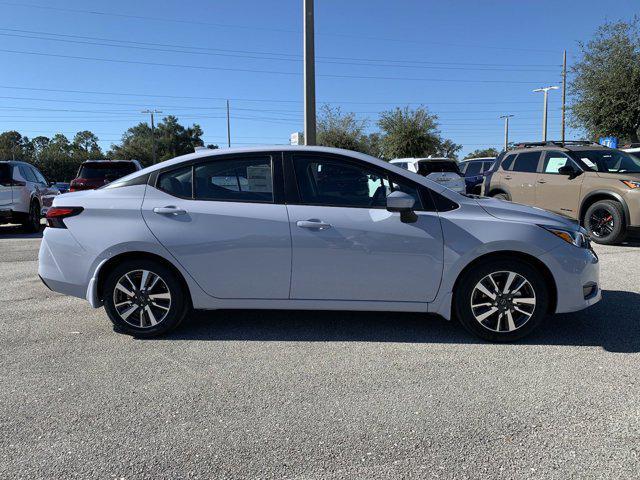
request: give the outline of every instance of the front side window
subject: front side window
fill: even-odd
[[[560,169],[561,168],[567,166],[573,166],[572,160],[564,154],[556,152],[550,152],[546,154],[543,169],[543,173],[548,174],[558,174]]]
[[[20,164],[19,169],[20,173],[22,174],[23,178],[30,182],[37,183],[37,180],[31,169],[26,167]]]
[[[511,166],[512,165],[516,155],[515,154],[511,154],[511,155],[506,156],[502,162],[501,161],[501,166],[503,170],[510,170]]]
[[[533,173],[537,171],[537,169],[540,157],[540,152],[526,152],[518,154],[516,158],[513,165],[512,171],[521,172]]]
[[[238,159],[212,161],[195,167],[195,198],[201,200],[238,201],[243,202],[274,202],[273,189],[272,166],[271,158],[267,156]]]
[[[493,161],[489,161],[487,162],[483,162],[483,172],[488,172],[492,167],[494,162]]]
[[[466,167],[465,174],[467,176],[476,176],[480,174],[482,166],[482,162],[469,162]]]
[[[34,168],[32,168],[34,174],[38,182],[44,185],[48,184],[47,183],[46,179],[44,177],[38,169]]]
[[[157,188],[171,195],[181,197],[192,198],[192,166],[186,166],[163,173],[159,175],[157,183]]]
[[[344,207],[379,208],[386,208],[386,196],[396,189],[414,196],[416,200],[416,209],[421,208],[420,196],[416,188],[409,185],[405,182],[395,180],[390,182],[386,174],[364,166],[333,159],[307,158],[296,158],[294,164],[301,200],[304,204]]]
[[[617,150],[600,149],[594,150],[574,151],[573,155],[581,160],[590,170],[608,173],[640,173],[640,159],[625,152]]]

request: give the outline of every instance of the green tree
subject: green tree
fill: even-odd
[[[364,132],[366,125],[366,121],[356,119],[355,113],[343,113],[339,107],[333,108],[326,104],[321,107],[319,118],[317,124],[317,141],[318,145],[345,149],[367,153],[368,151],[368,145],[367,138]]]
[[[68,181],[74,178],[82,161],[80,158],[74,158],[73,153],[73,145],[65,135],[61,134],[55,134],[46,145],[42,148],[39,159],[37,163],[38,167],[47,179],[51,181]]]
[[[93,159],[100,159],[103,155],[100,147],[98,143],[99,139],[95,134],[88,130],[84,130],[76,133],[73,140],[72,147],[73,156],[82,160]]]
[[[381,113],[378,124],[382,134],[380,140],[380,153],[382,157],[389,159],[407,157],[421,157],[436,153],[441,143],[440,134],[438,130],[437,116],[431,113],[424,107],[420,107],[414,110],[407,107],[399,108]]]
[[[587,44],[580,42],[581,58],[572,68],[573,78],[570,84],[572,125],[585,130],[592,138],[603,135],[612,135],[628,141],[638,141],[640,124],[640,40],[638,18],[628,22],[606,23],[599,28],[593,38]]]
[[[478,149],[470,153],[465,156],[465,159],[473,158],[488,157],[497,157],[500,153],[497,149],[493,148],[488,148],[486,149]]]
[[[7,131],[0,134],[0,160],[25,160],[24,150],[25,144],[25,139],[18,131]]]
[[[157,160],[161,161],[189,153],[193,153],[195,147],[204,145],[202,138],[203,132],[200,126],[195,124],[190,127],[183,127],[175,116],[166,116],[157,126],[155,134]],[[108,153],[109,158],[132,159],[140,160],[145,166],[152,163],[153,135],[149,124],[143,122],[128,129],[123,135],[121,145],[113,145]]]
[[[436,150],[436,155],[457,160],[457,155],[459,151],[463,148],[463,146],[455,143],[451,140],[447,139],[446,140],[440,139],[440,142]]]

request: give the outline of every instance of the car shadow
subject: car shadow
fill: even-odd
[[[188,340],[244,341],[347,342],[454,343],[461,344],[485,343],[466,332],[458,322],[449,322],[440,317],[415,313],[379,312],[252,310],[195,311],[177,331],[167,334],[161,339]],[[590,308],[580,312],[549,317],[538,329],[519,343],[532,345],[599,346],[610,352],[631,353],[640,352],[640,294],[623,291],[604,291],[602,301]]]
[[[0,238],[34,238],[32,239],[42,238],[44,226],[39,232],[31,233],[23,231],[25,230],[19,225],[14,225],[11,224],[7,225],[0,225]]]

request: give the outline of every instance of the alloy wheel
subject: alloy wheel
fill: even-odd
[[[123,275],[116,284],[113,294],[113,302],[116,312],[123,321],[136,328],[152,328],[161,323],[166,317],[171,307],[171,294],[165,282],[159,275],[148,270],[133,270]]]
[[[590,216],[588,221],[589,223],[589,229],[594,236],[598,238],[606,237],[612,234],[614,230],[614,217],[606,208],[596,208]]]
[[[520,329],[530,320],[536,310],[536,296],[532,285],[525,277],[517,273],[509,271],[498,271],[490,274],[481,279],[474,288],[471,295],[471,309],[476,321],[485,328],[494,332],[510,332]]]

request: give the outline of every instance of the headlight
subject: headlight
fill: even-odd
[[[553,227],[541,226],[543,228],[554,235],[568,243],[580,248],[590,248],[590,240],[588,234],[582,231],[583,229],[579,231],[561,229]]]
[[[635,189],[640,188],[640,181],[625,180],[621,180],[625,185],[632,189]]]

